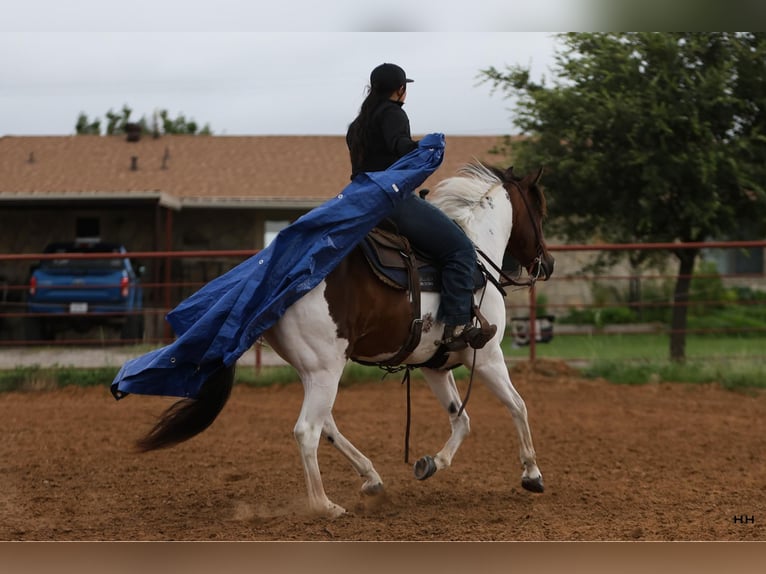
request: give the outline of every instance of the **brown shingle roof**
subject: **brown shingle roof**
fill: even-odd
[[[165,136],[155,139],[147,135],[138,142],[127,142],[124,136],[78,136],[0,137],[0,200],[18,197],[83,196],[128,197],[149,192],[169,196],[174,203],[192,205],[204,203],[245,201],[249,203],[317,204],[335,195],[348,183],[349,171],[348,153],[343,136]],[[454,174],[456,169],[475,158],[496,163],[499,159],[488,152],[501,141],[498,136],[448,136],[444,163],[425,186]],[[137,170],[131,170],[131,157],[137,157]],[[161,168],[167,153],[166,169]]]

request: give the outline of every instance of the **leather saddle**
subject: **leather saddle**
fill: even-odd
[[[423,320],[421,316],[421,292],[441,292],[440,273],[433,260],[412,248],[407,239],[396,231],[388,228],[388,221],[380,226],[373,228],[360,244],[361,250],[372,271],[381,282],[395,289],[408,290],[412,313],[412,321],[408,338],[398,352],[390,359],[376,363],[377,366],[396,366],[417,347],[421,339]],[[418,366],[440,367],[446,360],[448,353],[442,345],[429,361]],[[486,285],[486,277],[478,265],[474,274],[474,292]]]
[[[396,289],[411,290],[416,286],[419,292],[441,292],[441,275],[433,260],[426,255],[413,249],[406,238],[395,231],[386,229],[382,227],[374,227],[361,243],[360,247],[373,273],[385,284]],[[486,278],[481,269],[477,266],[474,276],[474,291],[483,288],[486,282]]]

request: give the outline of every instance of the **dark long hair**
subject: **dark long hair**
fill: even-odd
[[[357,116],[350,125],[348,131],[348,140],[352,166],[363,166],[366,155],[366,145],[368,140],[367,136],[372,126],[372,122],[374,113],[383,102],[387,101],[390,97],[390,92],[381,92],[370,88],[366,97],[362,103],[359,112]]]

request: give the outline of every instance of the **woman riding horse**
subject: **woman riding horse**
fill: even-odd
[[[399,204],[388,218],[409,241],[412,247],[433,258],[441,270],[442,285],[439,317],[445,324],[442,342],[451,352],[470,346],[477,349],[484,347],[497,331],[496,325],[476,326],[472,322],[474,273],[477,266],[477,258],[474,246],[462,229],[442,212],[415,194],[411,194]],[[395,64],[383,63],[371,71],[369,90],[358,115],[348,128],[346,139],[350,154],[353,179],[364,172],[383,171],[398,159],[416,148],[418,144],[411,137],[408,117],[402,107],[407,96],[407,84],[413,81],[407,78],[403,69]]]

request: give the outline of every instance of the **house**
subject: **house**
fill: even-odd
[[[132,252],[261,249],[277,231],[312,208],[337,194],[349,182],[349,160],[344,136],[143,136],[134,141],[124,136],[75,135],[34,137],[0,136],[0,254],[40,253],[48,242],[86,236],[122,243]],[[424,188],[454,174],[460,166],[475,159],[503,164],[502,157],[490,153],[503,139],[496,136],[448,136],[443,165],[424,183]],[[174,282],[193,285],[209,281],[242,260],[238,258],[213,260],[185,258],[173,260],[170,276]],[[5,301],[21,302],[30,262],[0,261],[0,283],[5,285]],[[164,260],[153,259],[141,262],[147,267],[147,282],[162,282]]]

